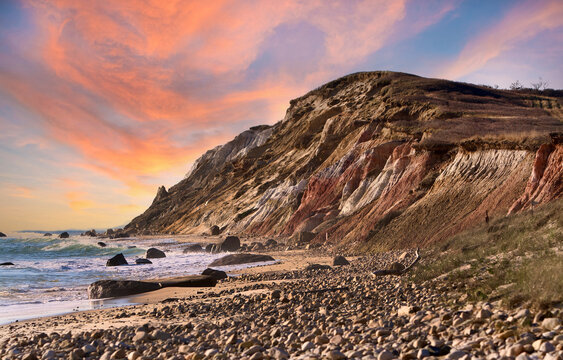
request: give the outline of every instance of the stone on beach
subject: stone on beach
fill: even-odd
[[[203,252],[205,251],[200,244],[190,244],[183,249],[183,253],[194,253]]]
[[[135,261],[135,263],[139,265],[146,264],[151,264],[153,263],[149,260],[144,258],[137,258]]]
[[[239,237],[234,236],[227,236],[225,240],[219,245],[218,250],[221,252],[231,252],[239,250],[241,246]]]
[[[170,279],[162,279],[159,283],[162,288],[171,287],[213,287],[217,284],[217,280],[211,276],[207,275],[188,275],[188,276],[172,278]]]
[[[339,266],[346,265],[350,265],[350,262],[343,256],[336,256],[333,260],[333,266]]]
[[[231,254],[215,260],[208,266],[222,266],[242,264],[249,263],[270,261],[274,261],[275,259],[268,255],[254,254]]]
[[[153,258],[165,258],[166,256],[164,252],[156,248],[149,248],[146,252],[146,256],[144,256],[148,259]]]
[[[128,263],[122,253],[120,253],[111,258],[106,262],[106,266],[117,266],[128,265]]]
[[[126,296],[157,290],[162,287],[159,283],[125,280],[100,280],[89,285],[88,290],[88,299],[97,299],[115,297]]]
[[[309,264],[305,269],[306,271],[317,270],[327,270],[331,269],[331,267],[330,265],[314,264]]]
[[[226,272],[219,270],[208,268],[202,272],[202,275],[207,275],[211,276],[217,280],[221,280],[226,278],[228,277],[226,273]]]
[[[106,243],[102,242],[98,242],[97,245],[99,245],[101,247],[105,247],[108,245]]]
[[[70,236],[68,232],[62,232],[59,236],[59,238],[69,238],[69,236]]]

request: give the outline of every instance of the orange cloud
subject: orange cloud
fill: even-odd
[[[486,29],[467,44],[460,53],[456,61],[451,64],[439,75],[448,79],[457,79],[481,69],[491,60],[516,46],[521,42],[532,38],[544,31],[557,28],[563,26],[563,2],[559,0],[531,0],[518,5],[511,10],[500,23],[490,29]]]

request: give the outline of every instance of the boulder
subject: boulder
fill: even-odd
[[[96,233],[95,229],[91,229],[93,230],[88,231],[87,230],[84,234],[84,236],[96,237],[97,235],[97,231]]]
[[[308,265],[305,269],[306,271],[315,270],[327,270],[331,269],[331,267],[330,265],[312,264],[310,265]]]
[[[208,244],[207,246],[206,244],[205,251],[206,252],[210,253],[213,252],[215,245],[216,244]]]
[[[52,233],[48,233],[48,232],[43,235],[44,236],[52,236]]]
[[[262,243],[258,242],[253,242],[250,247],[252,250],[256,251],[263,250],[265,247]]]
[[[158,249],[154,248],[149,248],[146,252],[146,257],[147,259],[154,258],[165,258],[166,256],[164,252]]]
[[[244,254],[240,253],[241,254],[233,254],[227,255],[212,262],[209,266],[222,266],[242,264],[258,262],[272,261],[276,260],[268,255],[249,254],[245,253]]]
[[[60,238],[69,238],[69,236],[70,236],[68,232],[64,232],[60,234],[59,237]]]
[[[207,275],[191,275],[187,276],[161,280],[159,284],[162,288],[169,287],[213,287],[217,284],[217,280],[211,276]]]
[[[239,250],[241,246],[239,238],[235,236],[227,236],[225,240],[219,245],[219,249],[217,249],[221,252],[233,252]]]
[[[151,264],[153,263],[149,260],[144,258],[137,258],[135,261],[135,263],[139,265],[146,264]]]
[[[337,266],[350,265],[350,262],[343,256],[336,256],[333,260],[333,266]]]
[[[106,266],[115,266],[128,265],[128,263],[122,253],[119,253],[107,261]]]
[[[5,234],[1,232],[0,233],[0,237],[6,237],[6,234]]]
[[[157,290],[161,288],[160,283],[138,281],[120,280],[102,280],[92,283],[88,288],[88,295],[89,299],[97,299],[113,297],[126,296]]]
[[[114,239],[119,238],[126,238],[130,237],[130,234],[127,232],[123,230],[117,230],[119,231],[115,231],[111,236],[110,234],[110,238]]]
[[[215,225],[211,227],[210,230],[211,235],[214,236],[219,235],[221,231],[220,232],[220,228],[216,225]]]
[[[99,245],[101,247],[105,247],[108,245],[106,243],[102,242],[98,242],[97,245]]]
[[[406,267],[402,264],[398,262],[394,262],[390,265],[389,270],[399,272],[403,271],[405,268]]]
[[[202,273],[202,275],[208,275],[212,277],[217,280],[219,280],[224,279],[228,277],[226,273],[226,272],[219,270],[212,269],[210,268],[206,268]]]
[[[272,239],[268,239],[265,243],[264,245],[267,247],[274,247],[278,245],[277,241],[276,241]]]
[[[187,246],[183,249],[184,254],[185,253],[194,253],[206,251],[198,244],[191,244]]]
[[[107,229],[105,233],[106,236],[110,236],[114,234],[114,230],[110,228],[111,229]]]
[[[5,263],[0,263],[0,266],[11,266],[15,265],[11,262],[3,262]]]
[[[306,231],[302,231],[297,234],[297,243],[301,244],[305,244],[310,242],[316,235],[315,233]]]

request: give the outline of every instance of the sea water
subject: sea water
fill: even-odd
[[[12,234],[0,239],[0,263],[13,262],[15,266],[0,266],[0,324],[42,316],[52,315],[111,306],[131,304],[124,300],[89,301],[87,295],[87,286],[92,282],[103,279],[116,279],[143,280],[196,274],[200,274],[210,262],[223,255],[203,253],[183,253],[186,244],[180,244],[172,238],[112,240],[74,235],[66,239],[60,239],[57,235],[45,236],[41,233],[20,232]],[[135,259],[143,257],[148,247],[156,247],[166,252],[166,258],[151,259],[153,264],[135,265]],[[126,266],[110,267],[105,266],[107,260],[118,253],[123,253],[130,265]],[[108,246],[102,247],[97,244],[103,240]]]

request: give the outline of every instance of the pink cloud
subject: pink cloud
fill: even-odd
[[[483,31],[467,43],[455,61],[448,66],[439,76],[449,79],[458,79],[481,69],[490,61],[498,57],[505,52],[516,47],[521,43],[534,37],[547,30],[563,27],[563,2],[556,0],[531,0],[515,6],[497,25]]]

